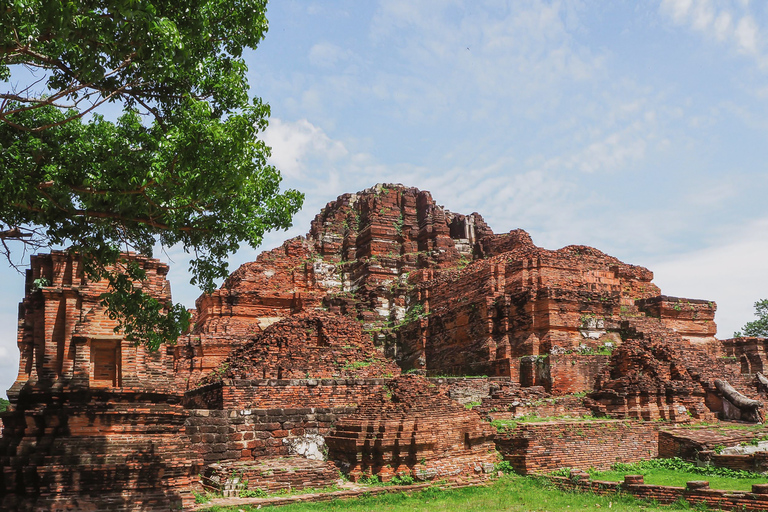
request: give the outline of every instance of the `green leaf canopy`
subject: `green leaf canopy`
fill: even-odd
[[[123,271],[108,270],[121,259],[121,251],[131,250],[150,256],[154,244],[180,245],[195,256],[191,263],[192,281],[209,292],[228,271],[224,259],[244,242],[256,248],[267,230],[288,228],[304,197],[295,190],[280,191],[281,174],[266,162],[270,151],[257,136],[267,125],[269,106],[249,95],[242,50],[255,47],[267,31],[266,1],[207,0],[186,2],[134,1],[38,1],[18,0],[0,5],[0,110],[0,240],[7,256],[11,253],[7,240],[20,240],[30,246],[67,245],[82,256],[92,278],[108,278],[118,296],[105,297],[105,302],[133,338],[153,346],[176,338],[185,318],[183,308],[152,304],[149,297],[135,297],[129,285],[121,286],[121,279],[140,280],[125,264],[117,265]],[[97,113],[110,104],[122,111],[114,122]],[[22,70],[34,78],[18,86]],[[167,312],[176,312],[168,327]]]

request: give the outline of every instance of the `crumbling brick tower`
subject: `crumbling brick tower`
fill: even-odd
[[[180,339],[176,349],[176,369],[180,384],[190,386],[225,360],[232,349],[242,344],[274,323],[303,311],[310,311],[321,307],[335,313],[357,318],[372,335],[377,348],[393,359],[399,359],[396,330],[406,319],[412,287],[406,283],[408,274],[421,268],[449,268],[467,264],[472,258],[473,247],[478,239],[493,233],[478,213],[464,215],[451,212],[436,203],[429,192],[401,185],[380,184],[357,193],[344,194],[328,204],[315,218],[306,237],[297,237],[287,241],[280,247],[260,254],[256,261],[244,264],[230,276],[219,290],[199,298],[196,304],[195,326],[189,335]]]
[[[84,275],[78,258],[60,250],[48,255],[33,256],[26,280],[26,296],[20,306],[18,338],[20,361],[18,378],[8,393],[12,408],[2,416],[5,428],[0,444],[0,508],[7,510],[161,510],[190,505],[193,499],[187,488],[199,469],[184,431],[185,414],[181,406],[182,395],[173,389],[172,361],[164,351],[150,352],[123,339],[100,305],[100,295],[106,291],[105,282],[90,282]],[[147,274],[146,291],[161,300],[170,299],[170,289],[165,277],[169,268],[157,260],[128,255],[142,265]]]
[[[379,350],[405,370],[415,370],[431,375],[505,375],[525,386],[542,385],[550,392],[561,394],[590,390],[609,358],[605,353],[621,343],[622,322],[650,316],[691,343],[705,345],[715,341],[715,303],[662,296],[649,269],[624,263],[590,246],[569,246],[555,251],[537,247],[522,229],[495,235],[479,214],[459,215],[437,204],[429,192],[397,184],[380,184],[363,191],[339,196],[316,216],[306,237],[298,237],[242,266],[229,277],[222,288],[198,299],[195,328],[175,348],[175,367],[180,386],[189,387],[224,361],[232,350],[277,321],[318,307],[359,320]]]

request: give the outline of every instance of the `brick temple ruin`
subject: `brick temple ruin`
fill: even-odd
[[[0,444],[0,510],[162,510],[191,507],[193,487],[232,488],[234,474],[263,490],[330,485],[341,471],[354,480],[375,474],[385,481],[402,474],[420,480],[484,477],[500,456],[524,472],[570,467],[607,467],[616,462],[659,456],[659,423],[727,419],[760,422],[768,381],[761,374],[768,359],[765,338],[717,339],[714,302],[665,296],[653,282],[650,269],[624,263],[591,247],[572,245],[554,251],[537,247],[523,229],[495,235],[479,214],[455,214],[436,204],[429,192],[397,185],[378,185],[363,192],[342,195],[315,216],[307,236],[292,239],[235,270],[219,290],[197,299],[193,327],[174,344],[151,353],[123,339],[99,303],[105,284],[86,280],[77,257],[64,252],[33,256],[18,317],[19,374],[8,394],[12,406],[2,417],[4,428]],[[530,424],[498,433],[488,421],[527,415],[603,415],[605,419],[577,429],[564,422]],[[166,264],[129,254],[147,271],[146,291],[161,299],[170,298]]]

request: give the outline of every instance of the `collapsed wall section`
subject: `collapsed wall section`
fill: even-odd
[[[658,317],[659,328],[688,341],[710,346],[715,340],[714,303],[661,296],[658,288],[651,282],[653,274],[645,268],[626,264],[591,247],[571,246],[555,251],[538,248],[523,230],[515,230],[505,235],[490,235],[476,242],[476,260],[464,268],[420,270],[409,275],[410,291],[407,302],[410,311],[420,311],[401,327],[398,334],[400,366],[424,370],[427,374],[482,375],[507,375],[526,385],[544,385],[547,390],[562,394],[593,389],[595,378],[607,361],[606,355],[622,342],[622,322],[634,318]]]
[[[597,413],[619,418],[641,418],[647,420],[664,419],[685,421],[687,417],[710,421],[718,413],[724,418],[729,416],[728,407],[733,406],[738,410],[738,404],[730,404],[733,399],[723,392],[722,380],[727,381],[728,387],[734,386],[745,395],[743,402],[754,407],[759,396],[752,375],[740,373],[729,361],[717,356],[719,352],[713,352],[711,345],[688,341],[665,327],[662,319],[634,318],[623,323],[623,333],[627,339],[613,353],[609,364],[597,378],[594,392],[589,394],[593,410]]]
[[[475,413],[447,397],[438,387],[427,380],[416,376],[402,376],[388,382],[385,388],[371,395],[359,405],[356,413],[341,419],[326,439],[330,458],[341,461],[351,478],[355,481],[365,475],[377,475],[384,482],[401,473],[419,480],[425,480],[492,471],[495,460],[495,452],[493,442],[494,430]]]

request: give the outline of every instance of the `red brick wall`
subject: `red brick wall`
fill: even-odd
[[[149,386],[155,390],[161,388],[172,390],[172,360],[165,349],[150,353],[142,347],[122,339],[122,334],[114,332],[117,322],[106,315],[99,296],[108,290],[106,281],[91,282],[83,273],[79,259],[61,250],[31,257],[31,267],[26,280],[26,295],[19,309],[18,343],[20,355],[19,373],[16,381],[8,392],[12,402],[24,386],[46,389],[54,385],[58,389],[82,389],[94,384],[100,387],[136,387]],[[170,300],[170,286],[166,278],[169,267],[157,260],[129,254],[127,258],[141,265],[146,272],[144,291],[161,301]],[[34,283],[39,279],[44,279],[46,284],[37,290]],[[93,372],[98,369],[103,370],[102,378],[98,378]],[[115,349],[103,350],[107,345]]]
[[[666,458],[678,457],[691,461],[695,461],[736,470],[743,470],[755,472],[763,472],[768,470],[768,455],[764,452],[758,452],[750,454],[718,454],[712,449],[718,445],[728,447],[763,439],[766,434],[766,430],[715,429],[704,428],[686,429],[685,427],[659,431],[659,456]]]
[[[549,385],[544,384],[546,389],[556,394],[567,394],[585,391],[592,391],[597,377],[610,360],[610,355],[588,355],[573,353],[572,354],[550,355],[548,359],[549,365]]]
[[[270,409],[190,410],[186,425],[186,432],[190,439],[192,448],[200,455],[206,464],[230,460],[246,460],[274,456],[285,456],[289,454],[288,447],[283,441],[290,438],[315,433],[325,436],[339,418],[353,413],[356,409],[347,407],[337,408],[302,408],[298,409],[282,408]]]
[[[721,342],[723,349],[723,362],[731,362],[739,366],[742,373],[753,374],[759,372],[764,373],[768,364],[768,338],[746,337],[738,338],[728,339]]]
[[[1,510],[56,509],[72,506],[84,510],[128,510],[140,502],[144,510],[168,510],[169,506],[190,506],[194,500],[188,488],[199,470],[196,454],[190,450],[183,426],[185,413],[181,405],[182,395],[173,388],[172,360],[165,348],[152,353],[123,339],[114,329],[117,323],[106,315],[99,298],[107,289],[106,281],[92,282],[83,274],[79,258],[61,250],[32,257],[26,283],[26,295],[20,307],[18,338],[20,361],[18,378],[8,393],[13,407],[2,417],[6,428],[0,440],[0,482]],[[143,267],[147,276],[142,289],[160,301],[170,300],[170,287],[165,277],[169,267],[159,261],[130,254],[125,256]]]
[[[723,467],[735,470],[741,470],[759,473],[763,473],[768,470],[768,453],[764,452],[757,452],[750,454],[718,454],[711,452],[699,453],[699,459],[718,467]]]
[[[400,472],[410,474],[417,479],[431,479],[492,470],[495,459],[493,440],[496,431],[488,424],[482,421],[479,415],[447,397],[445,392],[423,377],[409,375],[390,379],[380,391],[370,393],[354,414],[340,419],[334,430],[326,439],[329,457],[348,465],[350,478],[356,480],[365,474],[374,474],[387,481]]]
[[[343,407],[360,403],[365,396],[380,389],[389,379],[298,379],[296,380],[236,380],[229,383],[225,381],[222,390],[224,408],[278,408],[323,407]]]
[[[73,506],[80,510],[118,511],[135,510],[137,502],[146,511],[167,511],[171,507],[192,506],[194,499],[189,490],[202,466],[202,462],[192,450],[184,428],[186,413],[181,406],[179,396],[123,388],[119,391],[103,389],[77,393],[26,393],[18,409],[4,415],[5,431],[0,441],[0,510],[68,510]]]
[[[185,407],[192,409],[255,408],[344,407],[357,405],[367,396],[380,390],[389,379],[280,379],[226,380],[199,387],[185,393]],[[490,397],[491,391],[501,386],[515,384],[505,377],[470,378],[458,377],[438,378],[428,378],[430,383],[438,387],[450,397],[462,403],[479,402]]]
[[[321,488],[333,486],[339,481],[339,471],[332,461],[311,460],[300,457],[279,457],[279,456],[246,461],[215,463],[207,465],[201,479],[202,485],[208,490],[222,493],[224,497],[238,497],[241,490],[249,489],[253,491],[257,489],[271,493],[309,488]]]
[[[510,462],[517,471],[525,474],[551,471],[563,467],[586,469],[593,467],[599,469],[609,469],[615,462],[632,462],[656,457],[658,453],[658,426],[649,423],[614,420],[602,421],[529,423],[520,423],[514,430],[497,434],[496,445],[506,461]]]
[[[640,310],[655,318],[659,318],[665,327],[678,333],[685,339],[696,341],[706,341],[713,340],[717,330],[714,320],[717,306],[714,302],[705,300],[680,298],[661,295],[661,296],[636,301]]]

